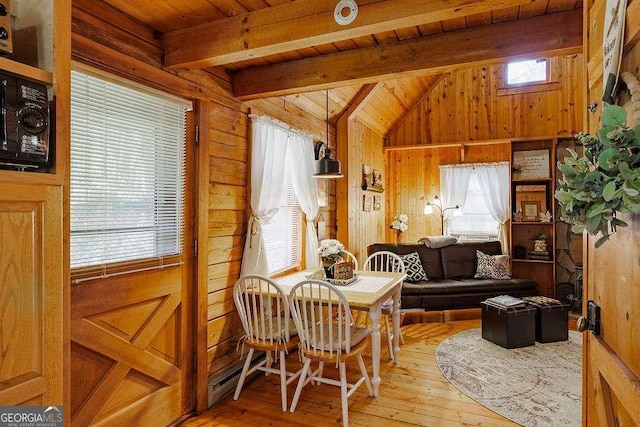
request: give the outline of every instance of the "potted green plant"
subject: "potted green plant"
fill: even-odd
[[[572,232],[581,233],[586,230],[588,234],[601,237],[594,243],[597,249],[620,227],[626,227],[627,223],[616,216],[620,213],[640,213],[640,125],[630,129],[626,124],[627,112],[621,107],[612,105],[604,108],[602,115],[602,128],[598,130],[596,137],[581,132],[574,137],[584,146],[584,153],[580,157],[574,150],[568,149],[572,156],[564,158],[564,162],[558,161],[558,167],[563,176],[559,179],[555,194],[560,206],[560,216],[563,221],[572,224]]]

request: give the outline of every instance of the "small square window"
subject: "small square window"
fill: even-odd
[[[530,83],[546,82],[548,78],[547,65],[547,61],[544,59],[538,59],[536,60],[528,60],[508,63],[506,69],[506,75],[507,85],[518,85]]]

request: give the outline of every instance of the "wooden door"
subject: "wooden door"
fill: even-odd
[[[187,144],[184,253],[172,263],[177,265],[78,282],[71,285],[71,353],[70,360],[71,396],[71,421],[74,426],[98,425],[111,426],[166,426],[194,410],[194,327],[193,323],[194,231],[194,138],[193,113],[187,115]]]
[[[586,257],[585,286],[585,299],[594,301],[601,307],[601,325],[600,336],[587,331],[584,335],[583,384],[583,423],[589,426],[640,426],[640,286],[640,215],[627,215],[622,218],[629,223],[629,228],[619,228],[610,241],[597,249],[593,248],[596,238],[589,236],[585,244]],[[598,100],[598,112],[587,114],[588,128],[592,134],[599,128],[602,90],[602,44],[603,22],[606,0],[590,1],[585,2],[585,55],[587,63],[588,104]],[[622,69],[637,73],[637,68],[640,63],[640,45],[631,45],[630,40],[638,38],[638,20],[631,19],[640,15],[640,0],[632,0],[627,11],[627,44]],[[629,121],[630,126],[640,124]],[[630,31],[636,36],[629,38]]]
[[[62,186],[10,184],[3,181],[0,200],[0,405],[63,405],[63,343],[64,337],[63,314],[62,211]]]

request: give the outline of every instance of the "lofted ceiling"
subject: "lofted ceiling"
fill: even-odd
[[[235,97],[244,101],[277,97],[325,120],[325,90],[329,93],[330,122],[344,111],[365,100],[367,105],[359,108],[359,114],[372,129],[384,136],[419,101],[441,73],[469,66],[502,62],[507,58],[580,52],[582,41],[582,0],[356,0],[359,10],[354,22],[345,26],[337,25],[333,16],[337,0],[102,0],[129,15],[162,36],[166,66],[175,69],[203,69],[226,79]]]

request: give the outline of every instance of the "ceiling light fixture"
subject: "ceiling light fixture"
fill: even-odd
[[[334,10],[334,18],[336,22],[340,25],[348,25],[352,23],[355,19],[358,13],[358,7],[355,0],[340,0]]]
[[[316,171],[314,175],[315,178],[339,178],[343,177],[341,170],[341,165],[339,160],[335,159],[332,155],[333,150],[328,146],[329,138],[329,126],[328,95],[328,91],[326,91],[326,143],[320,141],[316,143],[315,149],[316,167]],[[323,154],[325,157],[320,158]]]

